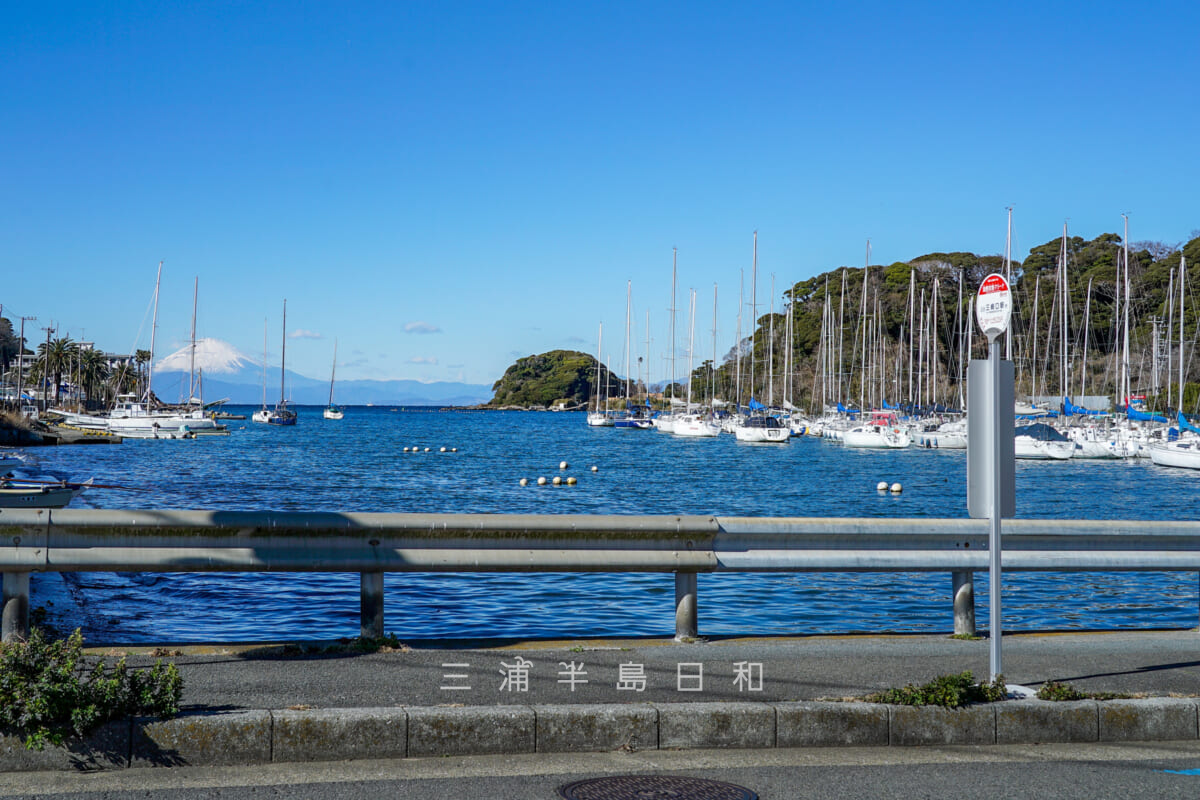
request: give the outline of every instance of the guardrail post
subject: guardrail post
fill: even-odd
[[[976,622],[973,577],[973,571],[953,571],[953,580],[954,635],[976,636]]]
[[[6,642],[27,638],[29,634],[29,604],[30,576],[28,572],[4,572],[2,583],[2,622],[0,622],[0,641]]]
[[[697,599],[697,572],[675,572],[676,614],[675,612],[676,628],[675,641],[681,641],[698,638]]]
[[[384,589],[383,572],[362,572],[361,576],[360,591],[360,636],[364,638],[376,639],[384,637]]]

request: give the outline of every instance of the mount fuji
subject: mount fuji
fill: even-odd
[[[211,338],[196,339],[194,360],[196,372],[201,376],[205,400],[227,398],[234,405],[258,405],[263,402],[264,365],[223,340]],[[491,400],[491,386],[451,382],[424,383],[413,380],[338,380],[335,389],[335,401],[340,405],[364,405],[368,403],[390,405],[473,405]],[[190,344],[154,363],[153,388],[159,398],[167,402],[187,400],[190,382],[189,377],[193,356]],[[304,376],[288,370],[284,378],[289,402],[300,405],[324,405],[328,399],[328,381]],[[272,405],[278,398],[278,367],[269,368],[266,377],[268,403]]]

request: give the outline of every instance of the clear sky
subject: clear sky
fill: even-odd
[[[759,231],[759,312],[767,308],[772,273],[778,288],[843,264],[861,266],[868,237],[875,265],[938,250],[1003,252],[1006,206],[1014,206],[1016,255],[1055,237],[1067,219],[1072,233],[1088,238],[1120,228],[1122,211],[1130,214],[1131,240],[1185,241],[1200,225],[1200,64],[1195,43],[1200,3],[879,3],[155,2],[7,3],[0,24],[0,302],[5,316],[37,316],[35,341],[46,323],[113,352],[147,346],[155,267],[164,259],[158,355],[189,336],[193,279],[200,285],[198,335],[224,339],[260,358],[265,319],[277,364],[283,299],[288,300],[288,367],[323,377],[339,339],[339,377],[493,382],[516,357],[562,347],[595,352],[597,325],[604,322],[606,360],[621,370],[627,280],[633,280],[635,353],[644,353],[649,310],[655,380],[665,375],[672,247],[679,248],[679,350],[686,346],[688,287],[697,288],[697,358],[711,355],[713,284],[719,284],[718,349],[733,344],[741,270],[749,293],[752,233]]]

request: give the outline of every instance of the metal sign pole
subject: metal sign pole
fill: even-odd
[[[991,337],[989,344],[989,370],[993,401],[990,405],[991,418],[991,500],[989,534],[989,633],[990,655],[990,681],[994,684],[1002,673],[1001,644],[1002,633],[1001,610],[1001,482],[1001,415],[1003,411],[1000,402],[1000,349],[998,337]]]

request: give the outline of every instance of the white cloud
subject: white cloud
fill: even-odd
[[[405,323],[404,330],[406,333],[427,334],[438,333],[442,331],[439,327],[423,321]]]
[[[295,339],[321,339],[322,335],[316,332],[303,329],[297,329],[289,334],[288,338]]]
[[[420,356],[409,359],[409,363],[416,364],[436,365],[439,360],[435,357],[418,357]]]

